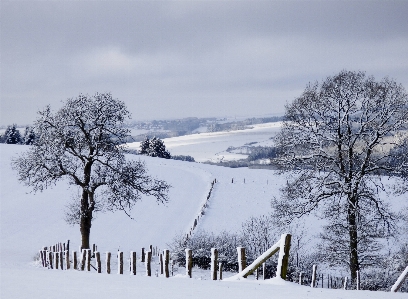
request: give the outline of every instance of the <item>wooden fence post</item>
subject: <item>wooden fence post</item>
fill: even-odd
[[[169,276],[169,258],[170,258],[169,254],[169,250],[167,249],[165,249],[164,252],[164,273],[166,278],[170,277]]]
[[[302,285],[302,277],[303,273],[301,271],[299,274],[299,285]]]
[[[265,261],[262,265],[263,269],[263,280],[267,279],[266,278],[266,266]]]
[[[222,270],[223,265],[222,262],[219,262],[218,266],[219,270],[219,280],[222,280],[222,274],[223,268]]]
[[[324,276],[322,273],[321,277],[321,281],[322,283],[321,287],[323,288],[324,282]]]
[[[69,248],[70,240],[67,240],[66,250],[70,251],[69,250]]]
[[[120,251],[117,253],[118,257],[117,255],[118,259],[118,274],[123,274],[123,252]]]
[[[131,273],[134,275],[136,275],[136,263],[137,259],[136,255],[136,251],[131,251]]]
[[[151,276],[151,263],[152,251],[148,251],[147,253],[146,251],[146,276]]]
[[[87,271],[90,271],[91,269],[91,249],[86,249],[86,259],[87,267]]]
[[[243,271],[246,267],[246,263],[245,248],[243,247],[237,247],[238,257],[239,272]]]
[[[359,290],[360,290],[360,271],[356,271],[356,289]]]
[[[54,255],[55,253],[55,269],[58,269],[59,267],[59,252],[55,252]]]
[[[106,252],[106,273],[109,274],[111,273],[110,261],[111,259],[111,254],[110,252]]]
[[[46,262],[45,261],[45,252],[44,250],[40,250],[39,252],[40,254],[41,262],[43,267],[45,267]]]
[[[53,269],[53,253],[52,251],[48,251],[48,265],[50,269]]]
[[[48,252],[47,247],[44,247],[43,253],[44,259],[44,267],[47,267],[48,265],[48,254],[47,254]]]
[[[186,264],[186,275],[191,278],[192,278],[192,250],[187,248],[186,250],[185,248]]]
[[[59,253],[60,261],[60,265],[62,271],[64,269],[63,264],[63,253],[61,250]]]
[[[143,246],[141,249],[141,262],[145,262],[145,249]]]
[[[211,248],[211,279],[213,280],[217,280],[217,274],[218,256],[218,250],[215,248]]]
[[[397,280],[394,284],[391,289],[391,292],[396,292],[400,289],[403,284],[404,280],[407,279],[408,275],[408,265],[403,272],[401,274]]]
[[[101,273],[101,263],[100,252],[96,251],[94,253],[96,261],[96,263],[97,273]]]
[[[85,270],[86,256],[86,250],[84,249],[82,249],[81,254],[81,271],[84,271]]]
[[[66,266],[66,270],[69,270],[70,268],[70,262],[69,251],[67,250],[65,250],[65,258]]]
[[[160,274],[162,275],[164,273],[163,260],[163,255],[164,254],[160,253]]]
[[[278,264],[276,274],[277,277],[280,277],[285,280],[286,278],[287,271],[289,259],[289,254],[291,242],[291,235],[289,234],[283,234],[281,237],[280,243],[280,247],[278,260]]]
[[[313,265],[312,276],[312,278],[311,287],[314,288],[316,283],[316,275],[317,265]]]
[[[344,282],[344,290],[347,290],[347,285],[348,279],[349,278],[345,277]]]
[[[77,252],[75,251],[74,251],[72,252],[73,256],[73,269],[76,270],[78,269]]]

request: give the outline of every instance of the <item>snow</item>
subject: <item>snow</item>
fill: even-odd
[[[111,274],[107,274],[103,264],[101,274],[92,271],[51,270],[42,267],[40,262],[34,260],[41,248],[70,239],[70,248],[78,248],[80,241],[79,228],[67,225],[63,218],[64,210],[68,200],[77,192],[63,181],[53,188],[34,195],[29,189],[18,182],[10,164],[12,157],[26,150],[27,146],[1,144],[0,151],[0,298],[82,298],[93,299],[138,297],[145,298],[215,298],[247,298],[251,296],[260,296],[289,299],[310,298],[359,298],[406,298],[406,294],[362,291],[351,291],[309,288],[277,279],[257,281],[251,279],[236,281],[210,281],[210,273],[193,268],[193,279],[165,278],[161,275],[146,278],[142,262],[138,261],[137,276],[130,275],[126,262],[130,257],[130,251],[139,251],[141,247],[156,246],[162,251],[176,234],[187,233],[206,199],[213,180],[217,179],[204,216],[200,217],[196,230],[208,230],[216,233],[223,230],[236,231],[240,229],[241,223],[250,217],[265,214],[270,210],[270,199],[279,194],[279,186],[285,181],[284,177],[276,175],[275,171],[244,169],[233,169],[195,163],[129,155],[129,159],[141,159],[145,161],[151,174],[170,183],[172,187],[169,194],[170,200],[166,205],[157,204],[152,198],[143,198],[132,213],[133,220],[119,212],[99,214],[91,226],[91,243],[96,243],[100,252],[110,252],[114,255],[119,250],[124,253],[124,275],[117,274],[117,260],[112,258]],[[152,274],[159,268],[158,257],[152,259]],[[235,274],[223,272],[225,278]]]

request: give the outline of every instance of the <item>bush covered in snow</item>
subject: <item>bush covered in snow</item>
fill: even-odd
[[[171,158],[171,159],[176,160],[178,160],[190,162],[195,162],[195,160],[192,156],[188,155],[173,155]]]

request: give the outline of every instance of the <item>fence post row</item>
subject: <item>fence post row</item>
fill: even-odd
[[[191,278],[192,278],[192,250],[187,248],[186,250],[185,248],[186,260],[186,275]]]
[[[218,256],[218,250],[215,248],[211,248],[211,279],[213,280],[217,280],[217,274]]]

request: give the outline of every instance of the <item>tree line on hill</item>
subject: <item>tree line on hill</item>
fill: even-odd
[[[13,144],[22,144],[29,145],[33,144],[36,138],[36,135],[32,126],[26,126],[25,129],[24,134],[21,134],[19,130],[17,128],[17,124],[8,125],[5,131],[4,134],[0,135],[0,143]]]

